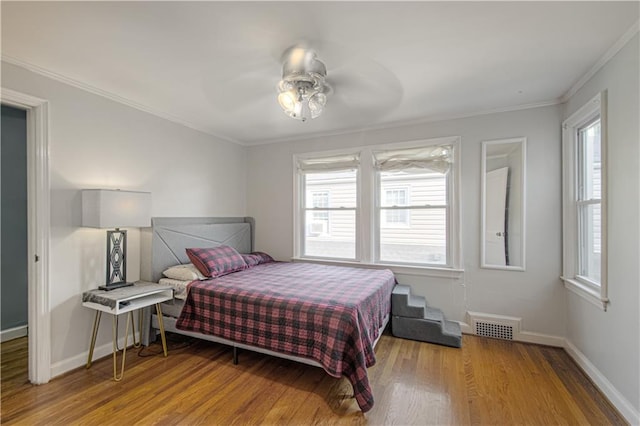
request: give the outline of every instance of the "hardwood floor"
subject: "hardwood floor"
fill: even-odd
[[[400,339],[384,334],[376,348],[377,364],[368,370],[376,401],[373,410],[363,415],[352,397],[352,388],[347,380],[331,378],[321,369],[246,351],[241,352],[239,366],[231,363],[231,349],[221,345],[171,336],[169,357],[155,355],[162,351],[159,345],[128,351],[127,368],[123,382],[113,382],[111,357],[99,360],[88,370],[80,368],[37,387],[27,382],[26,337],[2,344],[1,377],[1,424],[181,424],[331,424],[335,423],[420,425],[511,424],[626,424],[623,420],[562,349],[489,339],[464,335],[462,350]]]

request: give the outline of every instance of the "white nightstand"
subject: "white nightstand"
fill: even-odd
[[[135,343],[135,325],[132,314],[136,310],[155,305],[157,313],[159,326],[162,340],[164,354],[165,358],[167,354],[166,341],[160,303],[173,299],[173,289],[169,286],[146,282],[136,282],[134,286],[125,287],[109,291],[95,289],[83,293],[83,306],[96,310],[87,364],[86,368],[91,367],[95,343],[102,312],[113,314],[113,361],[114,381],[121,381],[124,374],[129,327],[129,320],[132,324],[134,347],[139,347],[141,343]],[[120,376],[117,375],[117,355],[118,351],[117,344],[117,315],[127,313],[127,319],[121,369]]]

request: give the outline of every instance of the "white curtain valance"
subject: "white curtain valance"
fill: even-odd
[[[344,154],[335,156],[315,158],[298,158],[297,164],[298,170],[304,173],[315,172],[332,171],[351,170],[359,168],[360,158],[359,152],[353,154]]]
[[[374,161],[374,166],[377,170],[384,171],[394,171],[406,169],[426,169],[445,174],[449,169],[453,160],[453,145],[436,145],[423,147],[406,149],[395,149],[389,150],[373,151]]]

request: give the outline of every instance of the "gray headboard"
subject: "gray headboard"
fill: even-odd
[[[185,251],[186,248],[203,247],[213,247],[221,245],[228,245],[235,248],[239,253],[248,253],[253,251],[254,241],[254,219],[249,217],[202,217],[198,218],[152,218],[152,259],[151,263],[152,273],[152,280],[156,283],[162,276],[162,272],[172,265],[190,263]]]

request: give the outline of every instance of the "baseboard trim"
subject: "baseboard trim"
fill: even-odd
[[[54,378],[72,370],[86,365],[89,351],[87,350],[77,355],[52,364],[51,367],[51,377]],[[106,356],[112,355],[113,351],[113,346],[112,342],[110,342],[94,348],[93,361],[95,361]],[[118,340],[119,347],[122,347],[124,343],[124,336]],[[136,340],[139,341],[139,332],[136,332]],[[131,344],[130,336],[127,344]],[[128,351],[132,348],[129,346]]]
[[[0,342],[4,342],[12,340],[18,338],[23,337],[28,335],[28,325],[23,325],[25,326],[20,326],[0,331]]]
[[[461,321],[456,321],[459,323],[461,330],[462,333],[467,334],[475,334],[472,328],[468,323]]]
[[[640,413],[615,387],[581,351],[571,342],[566,338],[564,349],[569,355],[580,367],[596,386],[608,399],[612,404],[631,425],[640,425]]]
[[[565,339],[562,337],[533,332],[524,331],[520,331],[516,336],[515,340],[522,342],[531,343],[555,347],[559,347],[564,348],[565,344]]]

